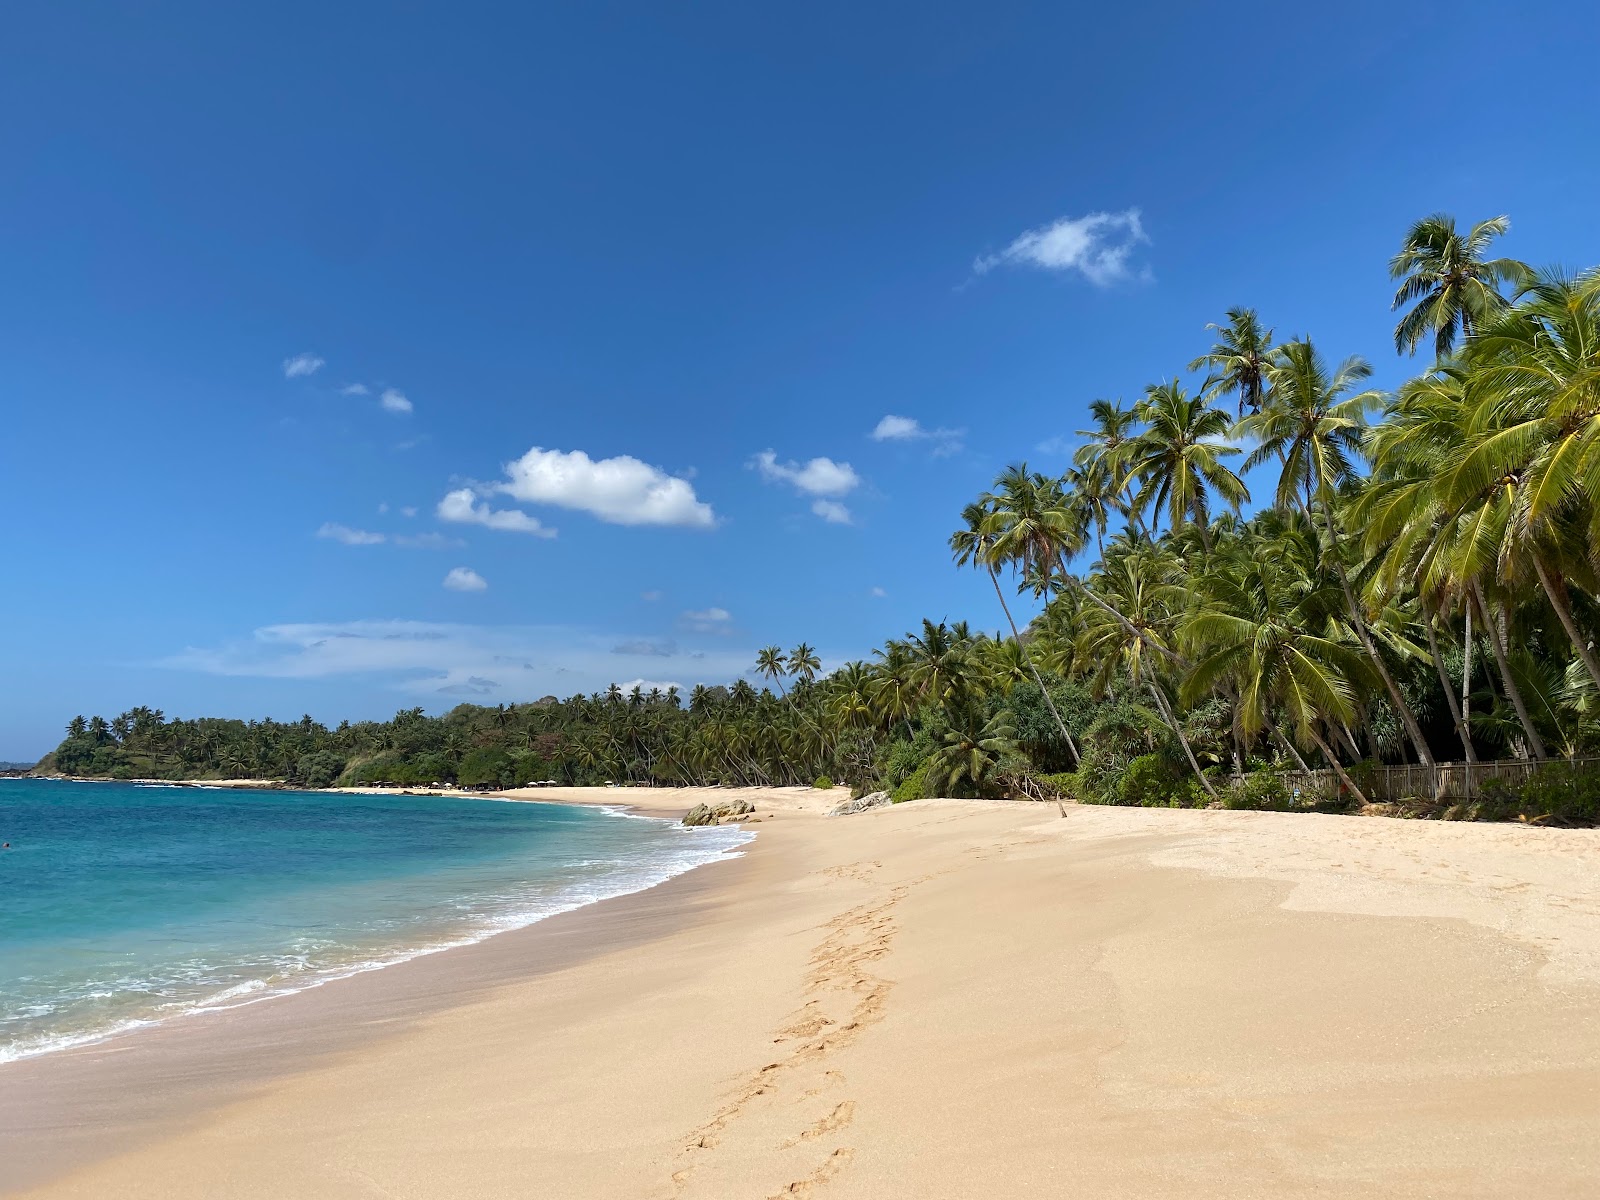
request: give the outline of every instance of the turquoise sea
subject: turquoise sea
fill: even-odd
[[[88,1041],[196,1011],[243,1004],[475,940],[596,901],[646,888],[733,851],[754,835],[737,827],[698,829],[604,809],[470,799],[229,790],[130,784],[0,780],[0,868],[0,1062]]]

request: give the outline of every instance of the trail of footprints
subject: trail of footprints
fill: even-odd
[[[769,1200],[810,1195],[846,1170],[855,1152],[851,1146],[835,1144],[855,1118],[856,1101],[835,1096],[846,1081],[843,1073],[828,1066],[828,1059],[882,1020],[893,983],[873,973],[870,966],[888,954],[896,931],[893,910],[919,880],[886,888],[877,897],[846,910],[821,927],[827,932],[812,952],[804,982],[807,999],[773,1034],[773,1044],[781,1049],[778,1057],[736,1083],[732,1099],[686,1137],[672,1179],[675,1197],[684,1195],[698,1170],[709,1163],[731,1126],[764,1105],[769,1116],[783,1104],[812,1118],[772,1149],[807,1153],[809,1169],[770,1194]],[[879,861],[828,868],[822,873],[836,879],[872,885]],[[777,1160],[788,1163],[794,1155],[786,1154]]]

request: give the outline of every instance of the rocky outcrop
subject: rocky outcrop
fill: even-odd
[[[694,807],[681,821],[687,827],[717,825],[723,820],[740,821],[747,820],[755,810],[753,803],[743,798],[733,798],[713,805],[701,804]]]
[[[835,816],[855,814],[871,808],[887,805],[892,802],[890,794],[886,791],[876,791],[848,800],[832,809],[829,815]]]

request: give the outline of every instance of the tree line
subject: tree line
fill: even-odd
[[[383,723],[172,721],[149,709],[73,723],[49,765],[74,775],[246,775],[312,784],[381,782],[803,784],[824,776],[910,798],[935,794],[1062,796],[1115,803],[1287,805],[1281,771],[1326,768],[1340,781],[1330,804],[1365,802],[1372,763],[1500,759],[1568,760],[1600,750],[1600,657],[1594,645],[1600,570],[1600,273],[1542,270],[1488,253],[1509,225],[1503,216],[1461,230],[1448,215],[1417,221],[1391,261],[1396,353],[1427,356],[1420,372],[1391,394],[1369,387],[1373,367],[1357,356],[1334,361],[1308,336],[1280,339],[1253,309],[1232,308],[1184,375],[1146,387],[1136,401],[1093,400],[1071,467],[1057,475],[1014,464],[964,510],[949,542],[954,563],[988,575],[1007,630],[993,635],[934,621],[825,676],[813,646],[762,649],[749,680],[722,687],[605,693],[491,708],[465,705],[434,719],[410,709]],[[1600,786],[1563,780],[1569,812],[1600,819]],[[1532,794],[1499,798],[1502,814],[1537,806]],[[1038,614],[1020,627],[1011,606],[1020,594]]]

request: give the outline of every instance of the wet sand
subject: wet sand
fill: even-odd
[[[50,1197],[432,1197],[1101,1196],[1160,1197],[1594,1196],[1600,1154],[1600,832],[1282,814],[1073,808],[1064,821],[1042,806],[929,801],[829,820],[800,792],[767,798],[748,856],[509,935],[228,1014],[0,1069],[0,1155],[11,1191]],[[562,796],[539,788],[537,799],[626,800],[645,810],[683,811],[695,797],[630,789]]]

